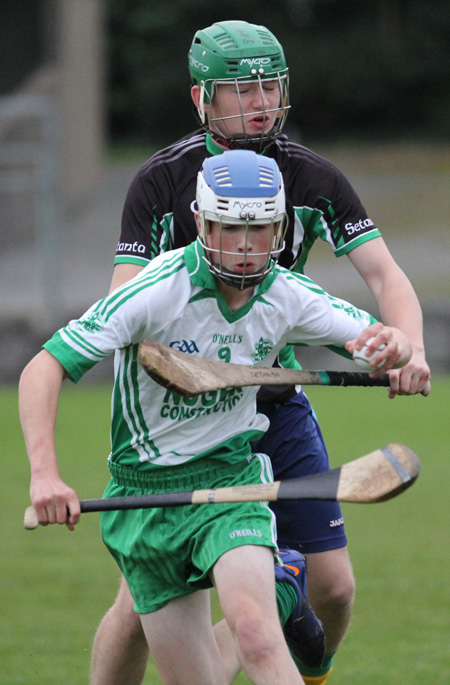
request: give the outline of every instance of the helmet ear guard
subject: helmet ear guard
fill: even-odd
[[[226,284],[241,290],[260,284],[272,270],[284,248],[284,238],[286,227],[285,196],[282,178],[277,165],[273,159],[266,158],[251,151],[237,150],[225,152],[221,155],[205,159],[203,166],[198,175],[196,197],[198,208],[199,239],[203,249],[203,256],[212,274]],[[270,227],[271,234],[267,250],[263,253],[252,253],[252,257],[265,257],[265,264],[259,271],[251,273],[246,267],[248,257],[247,246],[249,232],[257,227]],[[243,253],[227,252],[222,249],[222,232],[231,226],[241,226],[245,228],[245,248]],[[226,268],[223,263],[224,254],[244,257],[244,268],[242,272],[235,273]],[[217,223],[220,237],[219,249],[208,246],[208,238],[211,228],[211,222]]]

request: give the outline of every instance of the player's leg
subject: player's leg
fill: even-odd
[[[213,626],[213,630],[215,638],[221,657],[227,683],[232,683],[240,671],[241,667],[236,649],[235,641],[228,625],[228,624],[224,618]]]
[[[310,666],[320,664],[324,655],[324,639],[322,627],[308,603],[306,596],[306,560],[304,556],[293,550],[283,550],[279,554],[284,566],[275,565],[276,593],[276,599],[279,618],[282,624],[285,637],[291,643],[293,633],[298,644],[293,654],[301,654],[304,663]],[[221,655],[227,677],[227,682],[232,682],[241,669],[232,635],[226,621],[222,620],[214,626],[214,633]]]
[[[308,599],[319,618],[323,620],[327,647],[327,655],[322,669],[301,668],[302,674],[320,675],[330,667],[332,656],[346,633],[350,620],[354,596],[354,577],[346,546],[346,539],[341,510],[338,503],[328,502],[299,501],[295,502],[277,502],[270,506],[276,514],[279,546],[300,549],[311,561],[308,570]],[[258,408],[268,416],[271,422],[269,432],[253,447],[270,455],[276,480],[297,477],[330,469],[328,457],[319,426],[306,396],[301,393],[281,404],[260,403]]]
[[[154,661],[164,685],[226,685],[227,681],[221,665],[220,654],[212,630],[210,608],[210,591],[202,590],[173,600],[161,609],[140,616],[142,624]]]
[[[327,639],[327,652],[336,652],[348,628],[352,613],[355,585],[347,546],[338,549],[315,553],[306,554],[309,572],[308,577],[308,598],[322,622]]]
[[[93,645],[91,664],[91,685],[124,685],[141,685],[144,677],[149,655],[148,647],[139,616],[133,609],[133,601],[127,585],[123,577],[121,577],[121,585],[115,602],[105,615],[101,622],[96,634]]]
[[[243,669],[250,680],[258,685],[280,685],[286,682],[304,683],[290,655],[283,634],[277,611],[273,565],[273,550],[267,547],[251,545],[247,545],[230,550],[219,558],[214,567],[212,574],[224,614],[234,639],[239,660]],[[251,569],[251,573],[243,572],[243,569]]]
[[[97,631],[93,645],[91,665],[91,685],[121,685],[125,682],[129,685],[140,685],[143,681],[148,662],[149,650],[139,615],[133,609],[133,601],[126,582],[122,576],[120,589],[114,604],[105,615]],[[214,626],[214,632],[221,659],[225,672],[225,682],[231,683],[241,669],[237,656],[234,641],[226,621],[222,620]]]

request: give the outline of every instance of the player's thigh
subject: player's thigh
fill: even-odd
[[[240,617],[244,616],[252,620],[258,621],[263,619],[269,623],[273,622],[278,623],[276,603],[274,572],[274,550],[268,547],[256,545],[244,545],[228,551],[219,558],[212,571],[212,578],[217,591],[223,612],[233,632]]]
[[[140,617],[149,647],[163,683],[183,683],[183,685],[213,685],[225,682],[220,655],[212,628],[210,608],[210,590],[203,590],[173,600],[162,608],[154,612],[140,615]]]
[[[135,635],[142,635],[142,628],[139,616],[134,610],[134,602],[124,576],[121,573],[120,585],[114,604],[111,609],[114,614],[115,620],[122,626],[123,630]]]
[[[119,589],[115,601],[115,605],[121,612],[126,613],[132,612],[135,614],[133,607],[133,599],[126,581],[123,575],[121,573]]]

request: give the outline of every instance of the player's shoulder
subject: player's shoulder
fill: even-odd
[[[182,247],[161,253],[154,257],[140,273],[138,278],[145,278],[150,275],[150,280],[153,280],[156,274],[158,280],[164,280],[168,274],[175,274],[185,268],[185,261],[184,256],[185,248]]]
[[[298,166],[301,165],[333,173],[340,170],[333,162],[304,145],[289,139],[287,135],[283,134],[278,137],[271,149],[270,155],[275,157],[280,167]]]
[[[186,170],[186,165],[196,165],[198,160],[203,161],[206,155],[205,131],[197,130],[187,135],[166,147],[153,154],[139,169],[139,175],[144,177],[152,174],[156,172],[159,173],[164,169],[170,170],[171,174],[182,173]]]
[[[310,278],[303,274],[295,272],[278,265],[276,265],[269,277],[271,281],[266,295],[272,306],[274,306],[289,319],[295,311],[303,310],[312,306],[317,306],[322,307],[322,300],[327,298],[327,294],[322,287]]]

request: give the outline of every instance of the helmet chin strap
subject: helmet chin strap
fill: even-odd
[[[241,148],[234,140],[230,139],[228,139],[219,135],[212,133],[211,134],[212,139],[213,138],[214,142],[228,150],[239,149]]]
[[[276,141],[270,139],[266,141],[261,139],[259,136],[257,140],[251,140],[250,138],[246,141],[242,141],[238,142],[233,139],[229,139],[209,131],[210,134],[215,143],[227,150],[249,150],[261,153],[274,143]]]

